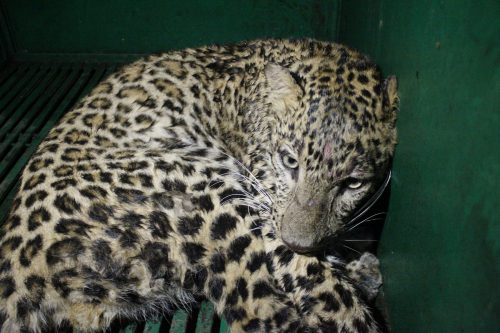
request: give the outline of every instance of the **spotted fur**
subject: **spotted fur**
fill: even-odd
[[[204,296],[215,304],[217,312],[225,316],[233,332],[379,332],[370,308],[345,271],[313,256],[297,254],[318,245],[324,238],[342,231],[355,207],[375,188],[394,150],[396,96],[395,79],[382,80],[379,70],[367,58],[344,46],[310,40],[264,40],[228,46],[213,46],[154,55],[128,65],[102,82],[54,127],[26,166],[10,215],[0,231],[0,321],[3,332],[38,331],[51,327],[72,326],[84,331],[104,330],[117,317],[142,318],[155,316],[194,301],[194,296]],[[363,181],[360,189],[348,190],[354,179]]]

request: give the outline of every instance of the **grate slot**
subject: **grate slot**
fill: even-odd
[[[101,77],[103,71],[97,71],[87,68],[79,73],[79,77],[75,83],[65,82],[69,90],[60,103],[55,106],[55,110],[45,124],[34,138],[30,145],[19,158],[5,158],[0,161],[0,196],[4,197],[6,192],[8,191],[7,197],[3,199],[0,208],[0,221],[4,220],[8,209],[15,194],[14,184],[22,169],[36,149],[39,144],[58,120],[76,101],[83,92],[90,89],[95,85],[97,80]]]
[[[54,127],[62,116],[71,109],[78,100],[79,100],[93,88],[97,83],[102,75],[103,68],[97,68],[97,69],[90,67],[84,67],[80,79],[85,78],[84,86],[79,86],[79,91],[72,91],[72,93],[65,96],[64,100],[62,102],[56,109],[47,121],[43,127],[40,131],[35,137],[32,145],[38,146],[39,144],[48,133],[52,127]],[[44,135],[41,137],[39,136]]]
[[[6,103],[6,94],[13,89],[18,82],[23,76],[27,74],[29,75],[28,70],[29,72],[30,68],[31,67],[22,65],[23,66],[15,66],[13,65],[14,70],[9,77],[5,79],[5,80],[0,87],[0,111],[1,109],[3,104]]]
[[[0,123],[3,123],[8,115],[5,111],[6,107],[12,102],[17,103],[21,101],[25,92],[30,85],[29,83],[32,82],[33,78],[39,71],[39,67],[38,66],[34,67],[28,67],[28,71],[21,71],[18,75],[14,75],[12,79],[13,82],[7,82],[12,83],[11,85],[7,84],[4,87],[6,91],[0,92]]]
[[[63,70],[45,93],[37,102],[14,129],[14,134],[8,137],[6,142],[0,143],[0,155],[4,155],[6,149],[8,149],[9,145],[18,134],[22,136],[21,140],[18,140],[11,148],[6,158],[2,160],[14,160],[16,156],[20,156],[26,148],[26,146],[34,132],[38,129],[46,122],[48,115],[61,100],[70,88],[75,82],[79,74],[78,70],[67,71],[69,70]],[[1,199],[12,186],[15,179],[14,180],[0,183],[0,197]],[[26,124],[31,126],[26,129]],[[28,121],[33,121],[30,125]]]
[[[169,314],[171,315],[165,316],[163,317],[160,323],[160,332],[169,332],[170,330],[173,314]]]
[[[45,102],[50,96],[54,89],[54,83],[57,84],[56,75],[59,71],[50,69],[44,73],[42,71],[42,75],[46,74],[46,78],[33,84],[34,88],[18,106],[11,110],[8,107],[5,112],[11,114],[7,120],[0,127],[0,156],[4,155],[2,147],[17,139],[22,130],[25,123],[34,117],[39,106]]]
[[[129,325],[125,328],[120,330],[120,333],[135,333],[137,329],[138,325],[137,323],[134,323]]]
[[[13,126],[24,116],[30,105],[34,103],[46,86],[51,80],[56,73],[50,74],[50,68],[43,68],[36,73],[29,82],[19,93],[15,98],[15,102],[9,103],[2,111],[3,121],[0,122],[4,124],[0,127],[0,137],[3,141],[8,135]],[[0,163],[0,180],[5,174],[9,168],[15,161],[18,156],[19,151],[18,149],[14,151],[12,150],[6,155],[1,154],[3,166]],[[48,75],[48,79],[46,81],[42,79]],[[21,142],[17,144],[23,145],[25,143]]]
[[[44,68],[40,70],[30,79],[19,93],[13,97],[13,100],[3,107],[0,116],[0,124],[4,124],[0,128],[0,140],[8,134],[8,131],[22,115],[25,108],[28,105],[36,98],[41,89],[43,89],[46,82],[43,78],[50,73],[50,68]]]
[[[24,114],[15,127],[10,132],[8,136],[0,146],[0,155],[1,157],[4,153],[5,146],[13,142],[28,143],[31,141],[31,136],[35,134],[36,129],[41,127],[47,119],[48,115],[53,109],[55,103],[61,100],[68,87],[65,82],[69,82],[74,83],[76,78],[77,73],[74,71],[60,70],[56,78],[51,83],[43,93],[41,97],[38,98],[34,104],[29,107],[28,112]]]
[[[34,101],[27,107],[28,100],[23,103],[26,107],[15,112],[22,113],[21,118],[14,120],[15,117],[8,119],[13,122],[17,120],[17,124],[13,127],[6,129],[7,135],[0,143],[0,156],[4,156],[11,145],[16,142],[27,143],[31,140],[30,136],[33,134],[27,129],[32,126],[32,123],[39,123],[45,119],[45,115],[49,110],[46,106],[50,100],[58,100],[59,89],[68,78],[66,71],[58,70],[53,71],[58,74],[49,84],[44,90],[40,92]],[[8,122],[2,126],[4,127],[8,126]],[[3,133],[1,129],[0,133]]]
[[[39,133],[43,125],[46,124],[49,118],[52,114],[57,106],[68,92],[74,84],[76,84],[78,78],[82,75],[82,71],[79,69],[68,69],[64,71],[63,70],[62,75],[67,77],[59,85],[57,92],[49,99],[48,103],[41,108],[42,110],[36,117],[34,120],[24,132],[28,135],[33,136]]]
[[[2,70],[0,74],[0,87],[10,78],[12,77],[17,70],[19,70],[19,66],[6,65],[6,66],[2,68]]]
[[[111,69],[104,65],[98,65],[94,70],[93,74],[89,82],[85,87],[75,99],[73,103],[74,104],[79,100],[89,93],[101,80],[105,77],[106,73],[111,71]]]

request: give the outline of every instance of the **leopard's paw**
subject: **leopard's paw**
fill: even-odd
[[[352,261],[345,266],[349,277],[355,281],[356,286],[360,288],[364,293],[368,300],[373,300],[377,295],[382,284],[382,276],[380,270],[380,266],[378,258],[374,255],[368,252],[366,252],[357,260]]]

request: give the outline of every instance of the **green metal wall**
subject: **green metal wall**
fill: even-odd
[[[216,42],[221,43],[261,37],[300,37],[305,36],[331,40],[336,35],[338,6],[339,0],[313,1],[289,0],[282,1],[250,0],[227,1],[223,0],[146,0],[142,1],[132,0],[2,0],[16,48],[20,53],[147,53]]]
[[[377,0],[367,1],[351,0],[342,2],[339,36],[340,40],[371,54],[387,74],[396,73],[400,81],[401,108],[398,125],[400,138],[395,161],[389,216],[383,233],[381,253],[385,282],[386,299],[394,332],[500,332],[499,280],[500,262],[499,186],[500,162],[500,2],[496,0],[437,0]]]

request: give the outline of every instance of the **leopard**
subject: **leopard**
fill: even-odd
[[[69,327],[85,332],[104,331],[113,320],[123,318],[138,320],[155,317],[191,304],[200,296],[212,302],[217,313],[224,316],[232,332],[382,332],[382,325],[350,272],[354,266],[336,265],[315,253],[329,239],[345,231],[358,207],[374,193],[389,169],[397,138],[395,123],[399,106],[396,77],[383,77],[380,69],[366,56],[344,45],[311,39],[264,39],[224,45],[213,45],[149,55],[119,69],[104,80],[60,119],[37,149],[22,172],[16,196],[0,234],[0,332],[38,332]]]

